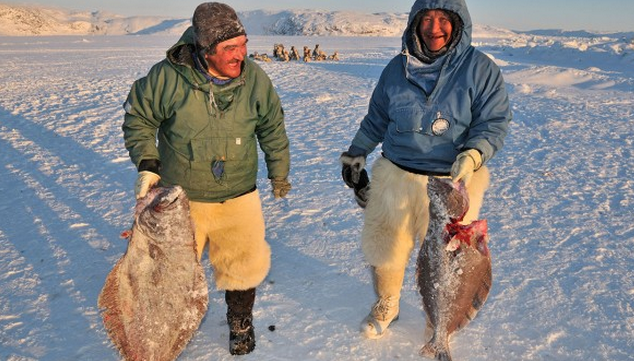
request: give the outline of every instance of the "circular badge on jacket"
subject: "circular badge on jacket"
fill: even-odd
[[[443,118],[438,118],[433,121],[431,128],[432,132],[435,136],[439,136],[445,133],[450,127],[450,123],[447,119]]]

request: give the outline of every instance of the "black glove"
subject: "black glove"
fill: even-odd
[[[362,173],[364,173],[365,173],[366,185],[360,188],[354,188],[355,201],[356,201],[358,205],[362,208],[366,208],[367,203],[368,199],[368,193],[370,189],[369,179],[367,179],[367,173],[364,169]],[[363,174],[362,175],[362,180],[363,178]],[[359,183],[360,187],[361,183]]]
[[[365,177],[367,178],[367,173],[364,168],[366,163],[366,157],[363,155],[352,156],[349,152],[343,152],[340,157],[340,160],[342,164],[342,177],[346,185],[351,188],[355,188],[358,183],[360,182],[362,173],[365,173]]]
[[[370,181],[365,166],[365,156],[351,156],[349,152],[343,152],[340,158],[342,165],[342,178],[348,187],[353,188],[356,202],[361,208],[365,208],[367,201]]]

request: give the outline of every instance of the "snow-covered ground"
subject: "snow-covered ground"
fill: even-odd
[[[504,71],[515,115],[506,147],[489,164],[494,178],[481,216],[489,221],[495,285],[478,318],[454,337],[451,346],[454,360],[631,360],[634,349],[634,48],[632,33],[613,36],[549,32],[517,33],[479,26],[473,43],[492,56]],[[127,247],[119,234],[130,226],[134,201],[133,186],[136,174],[122,144],[122,105],[131,84],[160,59],[178,36],[48,37],[0,37],[0,274],[0,360],[119,360],[118,354],[105,333],[96,303],[106,275]],[[418,360],[425,320],[415,282],[412,261],[403,290],[401,316],[382,340],[362,339],[357,328],[374,300],[370,276],[358,245],[364,215],[340,179],[339,153],[345,150],[367,108],[369,97],[385,64],[400,50],[399,38],[251,37],[248,50],[271,53],[274,43],[312,48],[316,43],[329,54],[339,50],[341,62],[261,63],[282,96],[292,148],[292,191],[286,200],[273,200],[263,172],[259,181],[273,255],[271,274],[259,289],[255,310],[257,349],[242,360]],[[213,289],[211,269],[206,265],[211,287],[209,311],[198,332],[178,360],[234,360],[227,351],[228,337],[223,293]]]

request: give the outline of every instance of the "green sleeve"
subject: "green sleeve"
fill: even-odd
[[[156,144],[156,139],[157,131],[165,117],[161,108],[161,97],[163,84],[160,80],[161,67],[160,63],[151,69],[147,76],[139,79],[135,81],[130,91],[124,106],[125,113],[122,127],[125,146],[129,153],[132,162],[137,168],[142,160],[153,159],[160,160],[159,153]]]

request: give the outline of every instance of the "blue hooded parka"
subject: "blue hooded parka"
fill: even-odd
[[[482,155],[483,164],[489,160],[502,146],[508,131],[508,125],[512,117],[507,94],[500,70],[488,56],[472,46],[472,22],[464,0],[418,0],[413,5],[403,37],[402,52],[391,60],[382,73],[370,101],[369,108],[352,142],[351,149],[362,150],[367,156],[381,143],[383,156],[401,168],[421,174],[449,174],[452,165],[459,153],[467,149],[477,149]],[[418,14],[429,9],[442,9],[458,15],[462,21],[462,31],[457,43],[453,43],[448,51],[430,64],[422,61],[413,47],[423,41],[417,38]]]

